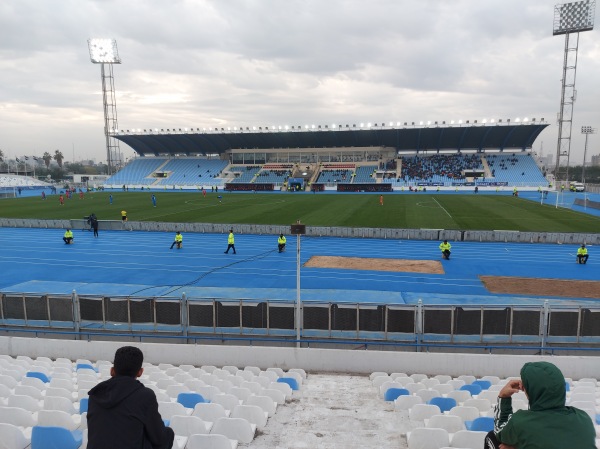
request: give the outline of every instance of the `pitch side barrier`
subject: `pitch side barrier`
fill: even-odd
[[[524,344],[557,352],[569,345],[574,348],[600,347],[600,306],[550,306],[547,300],[542,306],[490,305],[422,305],[392,304],[334,303],[324,298],[318,301],[302,301],[300,339],[309,346],[339,342],[376,345],[454,345],[467,344],[488,349],[508,345],[517,349]],[[79,295],[75,291],[70,295],[45,295],[26,293],[0,293],[0,333],[38,332],[41,337],[47,330],[76,333],[82,338],[108,339],[117,334],[150,341],[178,338],[182,341],[246,339],[261,344],[292,345],[296,342],[296,309],[294,301],[275,299],[227,299],[211,297],[189,297],[185,295],[169,297],[117,297]]]
[[[406,240],[437,240],[487,242],[533,243],[600,244],[600,233],[565,233],[523,232],[507,230],[481,231],[470,231],[435,229],[360,228],[306,226],[306,235],[313,237],[337,237],[391,239]],[[270,235],[289,234],[290,230],[290,225],[269,225],[194,223],[146,222],[131,221],[123,222],[119,220],[99,220],[99,230],[164,232],[175,232],[179,230],[183,232],[227,234],[231,228],[238,234]],[[89,230],[90,226],[85,219],[54,220],[0,218],[0,227],[43,228],[54,228],[80,230]]]

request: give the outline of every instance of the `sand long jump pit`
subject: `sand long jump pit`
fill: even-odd
[[[571,280],[559,279],[533,278],[499,276],[479,276],[487,290],[493,293],[539,296],[570,297],[600,299],[600,281],[594,281]]]
[[[439,261],[425,260],[394,259],[372,258],[348,257],[328,256],[312,256],[304,265],[305,267],[320,268],[329,268],[359,270],[398,272],[405,272],[435,274],[445,274],[442,265]]]

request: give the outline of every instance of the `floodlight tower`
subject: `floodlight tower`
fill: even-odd
[[[118,53],[116,39],[94,39],[88,39],[88,44],[91,62],[97,64],[101,64],[101,75],[103,99],[104,117],[104,127],[106,143],[108,176],[113,174],[115,166],[121,162],[121,157],[119,143],[112,135],[118,128],[116,101],[113,70],[113,65],[121,63]]]
[[[594,134],[596,133],[596,129],[590,126],[582,126],[581,131],[585,136],[585,141],[584,152],[582,170],[582,183],[585,184],[585,168],[587,152],[588,144],[588,137],[590,134]]]
[[[575,2],[556,5],[554,9],[554,18],[553,35],[565,35],[565,43],[562,82],[560,110],[558,117],[558,133],[557,152],[555,172],[555,182],[559,180],[560,163],[561,157],[566,157],[567,161],[565,176],[565,180],[568,181],[568,177],[571,141],[571,134],[574,103],[576,99],[575,85],[578,47],[579,43],[579,33],[593,30],[596,0],[584,0]]]

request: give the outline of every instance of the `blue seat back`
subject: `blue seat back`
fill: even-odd
[[[80,430],[70,431],[66,428],[49,426],[35,426],[32,428],[31,445],[31,449],[77,449],[81,446],[83,438],[82,432]]]
[[[281,377],[277,379],[277,382],[282,383],[286,383],[290,386],[292,390],[299,390],[298,382],[293,378],[283,377]]]
[[[474,431],[483,431],[488,432],[494,429],[494,418],[490,417],[479,417],[474,420],[465,422],[465,425],[467,428],[467,430]],[[470,423],[467,427],[467,422]]]
[[[88,406],[89,398],[85,397],[87,398],[82,398],[79,402],[79,413],[82,414],[88,411]]]
[[[491,386],[491,382],[486,380],[476,380],[471,384],[474,385],[479,385],[482,389],[483,390],[488,390]]]
[[[80,369],[90,369],[96,371],[94,372],[98,372],[98,370],[92,365],[85,363],[78,363],[76,366],[76,371]]]
[[[39,379],[46,383],[50,382],[50,378],[45,374],[41,372],[35,371],[30,371],[26,373],[26,377],[38,378]]]
[[[399,397],[400,396],[406,395],[410,395],[410,393],[407,389],[401,388],[390,388],[385,392],[384,397],[385,401],[393,401]]]
[[[460,387],[460,390],[465,390],[470,392],[472,396],[480,394],[482,390],[481,386],[474,384],[467,384],[469,385],[464,385]]]
[[[193,409],[196,404],[210,402],[203,398],[203,396],[197,393],[191,392],[183,392],[178,394],[177,398],[177,402],[183,405],[184,407]]]
[[[451,398],[443,397],[435,397],[428,401],[428,404],[435,405],[439,407],[442,413],[443,413],[450,410],[455,407],[456,407],[457,404],[455,399]]]

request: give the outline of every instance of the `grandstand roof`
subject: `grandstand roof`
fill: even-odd
[[[510,149],[525,150],[532,147],[533,142],[548,124],[544,122],[532,123],[453,126],[415,127],[392,128],[386,127],[322,129],[286,130],[239,130],[231,132],[223,130],[205,132],[198,129],[186,132],[179,130],[136,132],[115,132],[114,137],[130,146],[140,155],[179,154],[220,154],[229,150],[244,149],[320,148],[383,147],[391,147],[401,151],[461,150]]]

